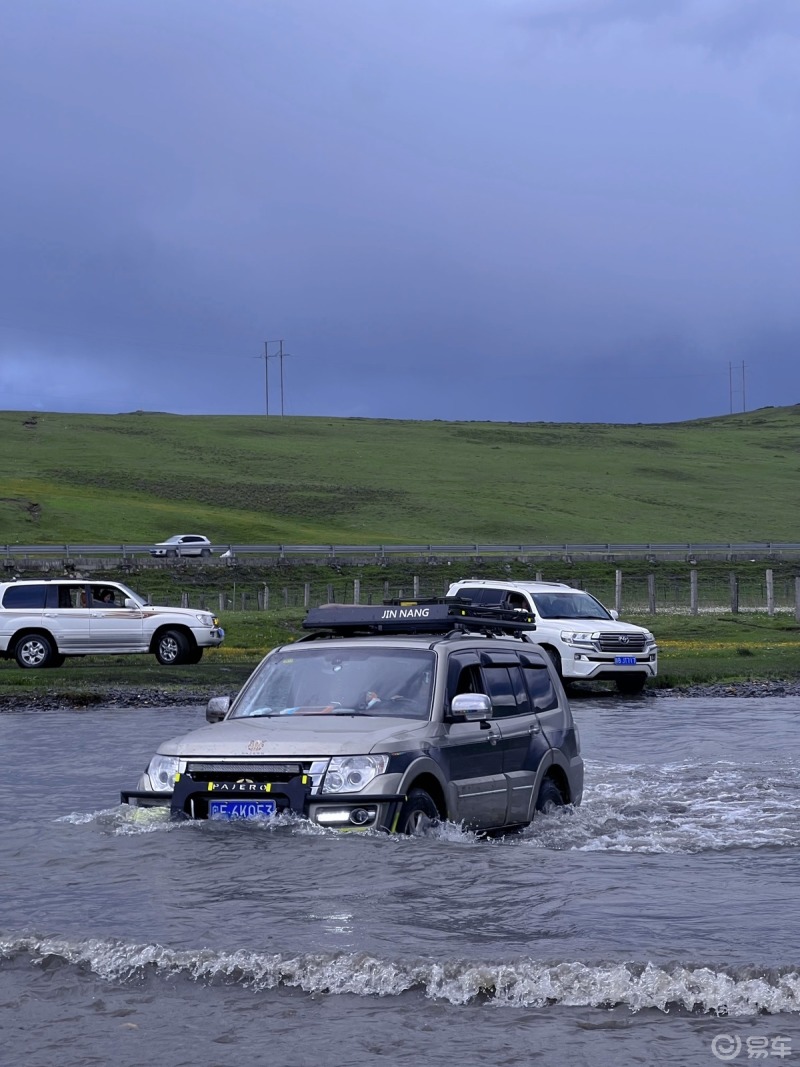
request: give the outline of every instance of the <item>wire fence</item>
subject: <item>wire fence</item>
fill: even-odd
[[[612,580],[573,583],[575,587],[586,589],[606,606],[628,615],[728,613],[732,612],[793,613],[799,618],[800,578],[773,578],[770,570],[760,578],[702,579],[696,575],[661,577],[653,575],[629,577],[618,571]],[[437,597],[446,595],[450,582],[411,574],[404,582],[372,581],[344,576],[326,581],[272,583],[252,581],[233,581],[228,588],[193,589],[165,599],[179,606],[227,611],[304,610],[327,603],[354,604],[378,604],[390,599]]]

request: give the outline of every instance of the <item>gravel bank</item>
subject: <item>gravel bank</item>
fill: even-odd
[[[181,690],[171,689],[124,687],[98,688],[79,693],[20,694],[0,696],[0,712],[18,710],[55,710],[68,708],[79,709],[97,707],[126,709],[131,708],[205,706],[211,694],[206,690],[190,689]],[[669,697],[692,698],[775,698],[800,696],[800,680],[792,681],[761,681],[685,686],[670,688],[647,688],[641,695],[627,699],[635,700]],[[620,697],[613,687],[599,687],[579,686],[570,694],[573,700]]]

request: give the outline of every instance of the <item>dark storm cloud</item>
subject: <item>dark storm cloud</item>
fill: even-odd
[[[800,74],[797,10],[793,4],[731,0],[546,0],[377,3],[372,1],[120,0],[29,0],[6,11],[0,89],[5,164],[0,177],[0,408],[263,412],[263,340],[285,338],[286,412],[419,418],[656,421],[727,412],[731,364],[746,365],[748,405],[799,402],[797,274]],[[271,408],[279,410],[278,360],[270,360]]]

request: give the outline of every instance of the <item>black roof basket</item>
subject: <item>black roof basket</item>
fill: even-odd
[[[514,634],[535,629],[534,617],[526,612],[497,607],[478,606],[458,597],[437,598],[407,598],[387,600],[380,605],[349,605],[329,604],[310,609],[302,624],[304,629],[345,635],[393,633],[402,634],[430,634],[460,631],[500,634]]]

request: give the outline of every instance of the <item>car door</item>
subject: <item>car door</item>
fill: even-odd
[[[88,604],[88,589],[86,583],[75,581],[49,586],[47,592],[47,600],[43,615],[45,624],[55,638],[60,652],[67,654],[83,654],[91,650],[90,611]]]
[[[508,824],[526,823],[531,820],[536,799],[534,793],[539,765],[550,749],[550,738],[544,729],[540,716],[531,698],[526,678],[530,677],[532,687],[537,694],[546,718],[550,713],[548,691],[557,710],[558,704],[547,666],[539,657],[529,657],[524,654],[508,656],[508,662],[498,662],[498,655],[489,653],[491,663],[482,665],[482,672],[491,698],[502,740],[504,772],[508,780],[509,799],[507,817]]]
[[[458,820],[462,820],[467,827],[475,829],[500,826],[504,824],[507,805],[507,784],[503,769],[503,757],[499,730],[493,720],[482,722],[446,721],[441,753],[446,773],[455,794]],[[460,693],[483,692],[477,651],[463,650],[451,656],[448,665],[447,688],[447,708],[454,696]]]
[[[90,623],[91,643],[96,650],[104,652],[118,652],[147,651],[148,641],[143,632],[144,611],[136,607],[126,607],[124,591],[107,583],[92,583],[90,587]],[[113,593],[113,601],[106,600],[106,596],[109,592]]]

